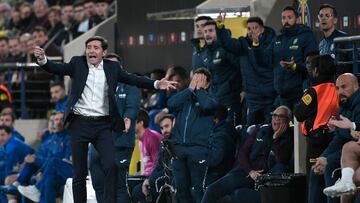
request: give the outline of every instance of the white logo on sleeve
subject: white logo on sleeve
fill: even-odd
[[[128,159],[124,159],[120,161],[121,164],[125,163],[127,160]]]

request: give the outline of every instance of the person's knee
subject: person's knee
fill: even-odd
[[[137,201],[141,201],[145,199],[145,196],[142,191],[142,183],[137,185],[133,188],[132,193],[133,200]]]
[[[192,187],[191,190],[191,194],[193,198],[193,199],[197,201],[197,200],[201,200],[203,196],[204,192],[203,194],[203,190],[202,188]]]
[[[8,176],[7,176],[4,181],[5,186],[6,185],[9,185],[16,181],[18,175],[16,174]]]
[[[355,151],[359,151],[359,145],[354,141],[349,141],[351,142],[347,142],[343,147],[342,152],[343,155],[349,152]]]
[[[117,172],[118,170],[117,166],[116,165],[114,160],[113,162],[109,162],[105,164],[102,165],[102,168],[105,174],[113,172]]]

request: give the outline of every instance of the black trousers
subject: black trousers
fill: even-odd
[[[118,180],[117,183],[117,203],[130,203],[127,185],[127,176],[131,159],[133,148],[122,147],[124,148],[117,148],[115,156],[115,163],[117,167]],[[89,166],[92,182],[92,184],[96,194],[96,198],[98,203],[107,203],[103,201],[104,191],[104,173],[102,167],[101,160],[97,152],[91,144],[90,151]],[[120,136],[125,136],[124,134]]]
[[[115,149],[113,142],[110,118],[104,117],[103,119],[93,120],[89,120],[83,117],[73,116],[70,121],[68,128],[69,133],[71,137],[71,141],[73,164],[74,174],[72,186],[73,190],[74,203],[87,203],[86,180],[88,168],[87,166],[88,154],[88,144],[92,143],[96,150],[98,151],[104,173],[104,202],[109,203],[116,203],[116,197],[117,170],[114,159]]]

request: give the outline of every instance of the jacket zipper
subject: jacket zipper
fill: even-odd
[[[188,121],[188,119],[190,115],[192,105],[190,105],[188,113],[186,117],[185,125],[183,139],[183,143],[187,142],[186,141],[186,133]]]

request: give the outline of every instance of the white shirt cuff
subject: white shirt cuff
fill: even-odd
[[[41,60],[39,59],[37,59],[38,64],[41,66],[45,65],[47,63],[47,59],[45,55],[45,58]]]
[[[352,122],[352,130],[356,131],[354,130],[356,130],[356,126],[355,122]]]
[[[157,80],[154,82],[154,87],[155,89],[159,89],[160,87],[158,86],[160,86],[159,82],[161,81]]]

